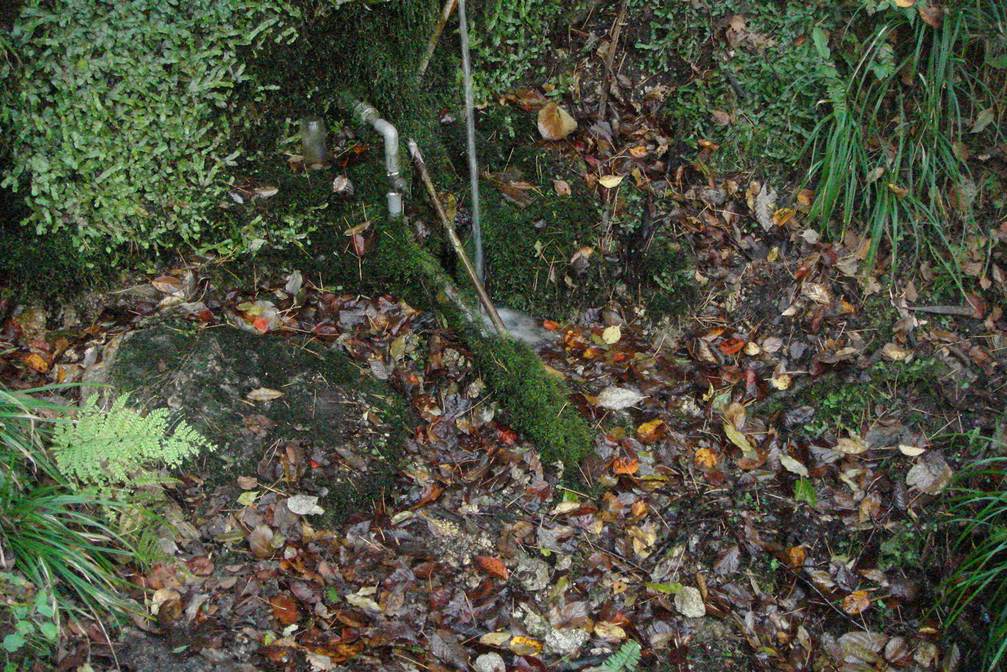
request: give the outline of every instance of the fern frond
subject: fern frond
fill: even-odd
[[[114,487],[130,490],[165,481],[159,471],[165,468],[177,468],[186,458],[196,455],[202,450],[214,450],[213,444],[182,420],[172,426],[167,408],[157,409],[144,415],[128,406],[128,395],[120,395],[106,413],[96,405],[96,395],[90,398],[80,410],[75,420],[58,424],[53,437],[53,451],[59,471],[82,486]]]
[[[641,646],[635,641],[631,640],[624,643],[617,652],[614,653],[605,660],[600,669],[604,672],[636,672],[641,656]]]

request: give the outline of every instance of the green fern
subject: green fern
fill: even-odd
[[[118,488],[129,490],[166,481],[159,471],[164,468],[176,468],[187,458],[199,453],[201,449],[212,451],[215,446],[182,420],[172,426],[167,409],[157,409],[145,415],[128,407],[128,395],[119,396],[107,412],[96,405],[97,395],[93,395],[80,410],[75,421],[60,424],[53,435],[53,451],[59,470],[70,479],[84,486],[91,485],[101,488]]]
[[[641,658],[641,646],[635,641],[631,640],[624,643],[619,650],[607,658],[599,668],[601,672],[636,672]]]

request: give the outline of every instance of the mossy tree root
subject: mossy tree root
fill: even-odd
[[[403,291],[407,300],[432,309],[441,314],[449,326],[461,335],[473,354],[475,362],[490,388],[510,415],[512,426],[534,442],[547,462],[561,461],[570,472],[576,470],[580,461],[591,449],[594,432],[569,401],[570,392],[564,383],[546,371],[537,355],[526,344],[490,333],[471,301],[457,287],[435,258],[414,242],[405,221],[386,221],[382,228],[377,252],[379,265]]]

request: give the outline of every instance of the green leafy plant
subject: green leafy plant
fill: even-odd
[[[559,19],[570,12],[570,5],[546,0],[493,0],[486,4],[470,36],[476,65],[475,80],[476,96],[481,99],[507,91],[520,83],[533,72],[541,78],[547,74],[541,64],[554,48],[549,36]]]
[[[64,406],[39,399],[37,395],[54,392],[54,387],[15,393],[0,388],[0,554],[3,566],[14,569],[1,577],[7,586],[0,609],[0,623],[8,628],[3,645],[8,654],[47,647],[53,638],[53,626],[59,627],[63,613],[99,620],[131,611],[135,606],[125,595],[126,584],[116,572],[117,563],[135,556],[129,543],[106,525],[104,511],[122,509],[123,503],[102,498],[91,489],[78,490],[62,476],[44,448],[51,432],[52,418],[66,410]]]
[[[631,640],[624,643],[619,650],[607,658],[598,669],[602,672],[635,672],[638,668],[641,656],[641,646],[635,641]]]
[[[97,406],[98,395],[92,395],[80,410],[74,421],[58,425],[54,433],[52,449],[60,471],[70,479],[85,486],[112,487],[129,490],[166,481],[160,469],[178,467],[184,460],[197,454],[202,450],[214,450],[213,445],[184,421],[171,424],[168,409],[156,409],[145,415],[128,407],[128,395],[119,396],[107,412]]]
[[[811,214],[825,231],[837,236],[856,223],[871,240],[867,263],[873,264],[883,241],[889,242],[892,266],[898,265],[900,249],[909,248],[911,259],[929,255],[957,280],[960,275],[957,255],[969,227],[974,223],[973,204],[978,192],[966,164],[966,139],[1001,137],[992,117],[996,95],[990,91],[989,49],[1004,47],[1007,16],[999,3],[961,0],[943,8],[924,3],[904,9],[887,2],[867,3],[848,31],[830,36],[817,27],[812,40],[819,58],[818,75],[825,81],[831,112],[816,126],[809,145],[812,161],[809,175],[818,182]]]
[[[773,179],[790,177],[801,158],[801,147],[806,143],[820,116],[815,104],[825,91],[816,67],[816,53],[807,38],[815,24],[829,26],[839,23],[837,7],[819,3],[798,2],[754,3],[741,0],[701,3],[630,0],[630,15],[635,19],[650,17],[638,34],[633,56],[645,73],[669,73],[676,81],[665,102],[662,115],[679,138],[694,146],[703,138],[721,146],[711,157],[714,168],[723,171],[754,170]]]
[[[955,548],[964,553],[964,559],[944,586],[945,602],[949,611],[949,620],[953,622],[961,618],[970,607],[977,609],[986,634],[986,646],[984,652],[984,670],[998,670],[1007,659],[1007,489],[1003,486],[1007,480],[1007,457],[994,457],[977,461],[959,473],[953,523],[961,527]]]
[[[43,590],[36,590],[33,599],[14,600],[6,606],[10,620],[11,631],[2,638],[2,648],[8,655],[16,654],[25,650],[44,651],[57,642],[59,635],[59,624],[53,596]],[[0,584],[5,595],[29,595],[35,589],[33,585],[17,574],[0,573]]]
[[[23,194],[30,213],[25,221],[41,233],[66,236],[92,256],[123,248],[145,249],[203,238],[229,179],[227,169],[237,155],[230,136],[243,117],[233,92],[248,81],[242,58],[243,50],[256,49],[268,40],[293,39],[284,21],[296,11],[283,0],[197,0],[182,3],[151,0],[106,1],[28,0],[9,34],[7,50],[18,55],[18,62],[0,96],[0,125],[10,141],[12,161],[2,185]]]

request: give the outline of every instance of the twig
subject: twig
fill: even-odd
[[[417,75],[417,80],[422,80],[435,51],[441,35],[451,15],[455,10],[458,0],[445,0],[441,15],[428,42],[427,48],[418,68]]]
[[[606,70],[602,88],[600,104],[597,117],[604,121],[606,114],[606,110],[610,84],[608,78],[614,78],[614,74],[613,69],[614,59],[626,14],[627,10],[628,0],[622,0],[615,24],[612,31],[612,36],[606,56]]]
[[[437,215],[446,231],[451,244],[462,263],[476,290],[480,300],[487,312],[492,323],[500,335],[507,336],[508,332],[487,293],[458,236],[453,223],[447,216],[438,198],[436,191],[417,144],[414,140],[410,139],[408,144],[411,155],[420,175]]]
[[[908,306],[909,310],[920,312],[944,315],[950,315],[968,317],[973,317],[975,313],[971,307],[967,306],[939,305],[937,306]]]

